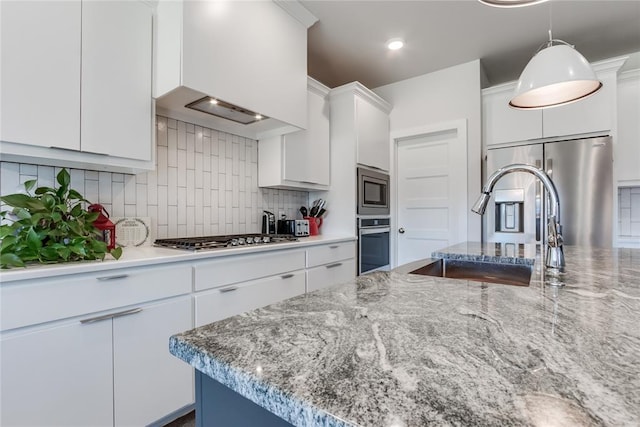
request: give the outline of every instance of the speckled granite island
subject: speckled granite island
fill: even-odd
[[[170,352],[195,367],[198,374],[198,423],[216,426],[215,410],[207,411],[211,405],[239,417],[234,421],[227,417],[218,425],[375,426],[477,425],[640,426],[640,249],[592,249],[565,247],[567,267],[563,274],[545,274],[538,259],[530,286],[526,287],[422,276],[396,271],[363,276],[350,283],[307,294],[174,336],[170,341]],[[536,246],[466,243],[445,249],[437,256],[464,257],[512,263],[528,263],[536,257]],[[246,404],[268,414],[259,421],[242,421],[244,415],[252,413]],[[209,387],[228,397],[208,399]],[[548,287],[545,282],[564,283],[563,287]]]

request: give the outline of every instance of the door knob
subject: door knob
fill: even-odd
[[[400,227],[398,231],[400,234],[404,234],[405,233],[405,229],[402,227],[401,228]]]

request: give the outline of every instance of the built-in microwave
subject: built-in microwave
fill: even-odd
[[[358,167],[357,170],[358,193],[357,210],[358,215],[389,215],[390,211],[390,182],[389,175],[379,171]]]

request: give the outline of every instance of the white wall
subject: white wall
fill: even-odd
[[[480,192],[482,184],[481,179],[481,69],[479,59],[470,62],[377,88],[373,90],[393,106],[390,118],[390,133],[460,119],[467,119],[468,157],[468,205],[470,209]],[[467,219],[467,241],[481,241],[481,217],[468,211]],[[392,156],[392,177],[395,160]],[[391,152],[393,157],[393,146]]]

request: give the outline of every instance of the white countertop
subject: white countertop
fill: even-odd
[[[25,268],[16,268],[0,271],[0,283],[7,283],[22,280],[45,278],[63,275],[112,270],[124,268],[146,266],[171,262],[177,262],[201,260],[226,256],[264,252],[278,250],[292,249],[324,244],[352,241],[356,240],[355,236],[344,235],[340,236],[320,236],[300,237],[298,241],[278,243],[258,246],[245,246],[219,249],[195,251],[157,247],[146,247],[124,248],[122,256],[118,261],[107,255],[104,261],[88,261],[52,264],[32,264]]]

